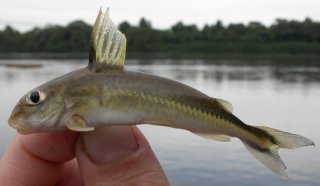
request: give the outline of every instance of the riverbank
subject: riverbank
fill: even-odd
[[[246,61],[246,63],[250,63],[252,65],[256,64],[259,65],[264,64],[275,63],[289,65],[296,65],[301,64],[305,65],[320,66],[320,55],[310,54],[250,54],[228,53],[213,54],[197,53],[183,53],[185,54],[177,53],[127,53],[127,59],[134,59],[141,60],[146,62],[152,59],[166,59],[170,60],[170,63],[175,63],[182,59],[193,60],[202,59],[206,61],[206,63],[224,64],[228,63],[230,64],[239,63],[239,61]],[[56,60],[65,59],[88,59],[88,53],[0,53],[0,59],[6,60],[19,59],[52,59]]]
[[[127,53],[126,58],[131,59],[279,59],[284,58],[289,59],[287,58],[298,59],[311,59],[320,60],[320,54],[281,54],[277,53],[273,54],[257,54],[251,53],[253,54],[248,53],[244,54],[238,53],[220,53],[218,54],[212,53],[157,53]],[[0,53],[0,59],[84,59],[88,58],[88,53]]]

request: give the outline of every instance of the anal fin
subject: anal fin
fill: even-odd
[[[201,133],[191,132],[194,133],[196,135],[200,136],[200,137],[216,141],[224,142],[228,142],[231,141],[231,137],[226,135],[215,134],[205,133]]]

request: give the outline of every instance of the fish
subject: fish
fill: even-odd
[[[109,126],[120,126],[144,124],[158,125],[186,130],[207,139],[224,142],[229,142],[233,137],[241,140],[247,150],[268,169],[281,176],[286,176],[286,167],[278,153],[278,149],[293,149],[301,147],[314,145],[314,141],[302,136],[263,126],[256,126],[248,125],[232,113],[233,107],[228,101],[209,96],[189,86],[168,78],[141,72],[127,71],[125,67],[126,44],[127,40],[124,34],[120,32],[110,18],[108,9],[102,13],[101,8],[92,29],[88,66],[68,73],[47,82],[31,90],[22,97],[14,108],[8,121],[9,125],[22,134],[63,130],[69,130],[79,132],[86,132]]]

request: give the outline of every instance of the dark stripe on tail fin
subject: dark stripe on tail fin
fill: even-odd
[[[279,175],[288,177],[285,171],[286,167],[278,153],[278,148],[293,149],[300,147],[314,145],[313,141],[309,139],[299,135],[281,131],[267,127],[261,126],[256,128],[265,132],[272,137],[268,140],[272,143],[268,148],[264,147],[260,147],[256,145],[251,145],[254,143],[246,142],[244,139],[243,142],[248,151],[262,163],[266,167],[273,172]]]
[[[267,127],[263,126],[259,126],[256,128],[258,128],[265,131],[272,136],[273,136],[276,141],[277,145],[278,145],[282,148],[291,149],[299,148],[300,147],[314,145],[314,142],[311,140],[300,135],[290,133],[282,131]]]
[[[273,172],[281,176],[287,177],[287,175],[285,171],[286,169],[286,167],[282,160],[277,151],[277,148],[272,149],[270,148],[267,150],[261,151],[256,149],[249,145],[244,142],[243,143],[244,145],[249,152],[257,159],[267,168]]]

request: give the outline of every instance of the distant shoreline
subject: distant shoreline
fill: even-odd
[[[246,54],[236,53],[222,53],[216,54],[194,53],[183,54],[179,53],[128,53],[126,57],[128,59],[271,59],[269,60],[275,59],[279,59],[283,58],[288,59],[288,58],[297,59],[310,59],[319,60],[320,64],[320,54],[281,54],[277,53],[273,54],[265,53],[267,54],[252,54],[244,53]],[[0,53],[0,59],[88,59],[88,53]]]
[[[126,35],[127,41],[127,55],[128,59],[213,59],[266,58],[270,59],[294,56],[293,59],[300,56],[320,56],[320,22],[314,21],[310,18],[300,21],[281,19],[277,19],[273,25],[266,26],[258,22],[251,22],[247,24],[237,23],[225,25],[219,20],[214,24],[206,25],[202,28],[198,28],[196,25],[179,22],[167,29],[161,29],[153,28],[151,22],[142,18],[137,26],[125,21],[119,24],[119,29]],[[82,21],[74,21],[65,26],[53,25],[41,28],[35,28],[29,31],[22,33],[9,26],[0,31],[0,58],[14,59],[18,58],[23,59],[83,59],[87,58],[90,47],[90,39],[92,26]]]
[[[128,53],[126,58],[130,60],[136,60],[130,62],[132,63],[145,64],[161,62],[167,64],[183,64],[187,63],[194,64],[198,63],[198,59],[203,63],[209,64],[224,65],[255,65],[260,66],[260,65],[283,66],[309,66],[320,67],[320,55],[310,54],[244,54],[234,53],[230,54],[226,53],[221,54],[212,54],[190,53],[186,54],[172,53]],[[8,65],[12,65],[10,61],[19,60],[35,60],[35,62],[38,60],[88,60],[88,53],[0,53],[0,60],[9,60],[5,63]]]

